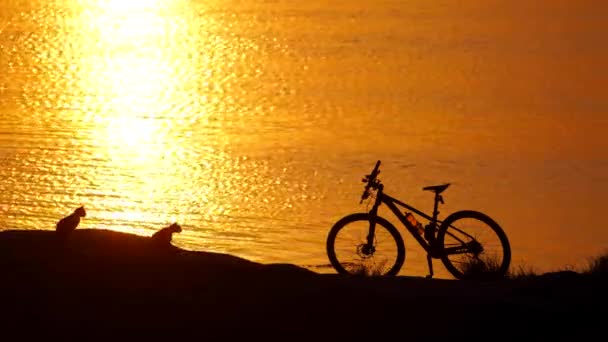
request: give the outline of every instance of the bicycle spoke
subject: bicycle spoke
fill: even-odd
[[[398,272],[403,262],[405,252],[402,240],[394,228],[387,228],[380,223],[376,223],[373,244],[368,244],[367,237],[369,233],[369,223],[368,219],[361,219],[356,214],[354,219],[348,219],[344,222],[335,226],[328,240],[328,251],[332,262],[340,272],[345,273],[368,276],[383,275]]]
[[[503,274],[506,270],[510,261],[510,248],[503,232],[496,223],[483,214],[476,212],[466,211],[456,216],[444,226],[440,239],[443,247],[442,254],[442,261],[451,273],[458,278],[464,277],[473,272],[484,272],[498,274]]]
[[[387,271],[386,267],[391,267],[397,255],[397,247],[391,235],[380,226],[376,229],[374,241],[371,247],[367,245],[367,237],[369,229],[369,223],[365,221],[350,224],[350,225],[337,234],[335,248],[336,254],[343,265],[348,264],[349,273],[367,275],[382,274]]]

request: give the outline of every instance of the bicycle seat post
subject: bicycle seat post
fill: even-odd
[[[430,227],[428,227],[424,230],[431,228],[433,231],[436,227],[436,223],[438,218],[439,212],[438,207],[439,203],[444,203],[441,194],[440,194],[442,190],[434,189],[434,203],[433,208],[432,219],[430,223]],[[429,240],[430,245],[431,249],[427,255],[427,260],[429,272],[429,274],[425,277],[431,279],[434,275],[432,261],[432,257],[436,254],[435,249],[435,244],[434,233],[431,233]]]
[[[433,218],[432,223],[434,224],[436,221],[439,213],[438,208],[438,204],[439,202],[444,203],[441,193],[447,189],[449,187],[450,183],[446,183],[446,184],[431,186],[424,187],[423,190],[431,191],[435,194],[434,199]]]
[[[434,200],[434,204],[432,218],[433,218],[432,222],[435,223],[437,219],[439,214],[438,205],[441,202],[443,205],[443,199],[440,193],[436,192],[435,193]]]

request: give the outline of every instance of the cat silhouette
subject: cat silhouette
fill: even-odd
[[[77,228],[80,222],[81,217],[86,217],[86,211],[84,206],[80,206],[74,210],[71,214],[59,220],[56,225],[56,232],[60,237],[64,238],[66,237]]]
[[[173,233],[180,233],[182,230],[181,226],[177,223],[172,223],[172,224],[161,229],[155,232],[151,237],[154,242],[160,245],[167,245],[171,243]]]

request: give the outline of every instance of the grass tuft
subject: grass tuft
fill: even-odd
[[[538,276],[538,273],[530,266],[524,265],[520,265],[514,270],[509,270],[507,273],[506,278],[514,280],[521,280],[534,278]]]
[[[476,258],[470,258],[468,262],[463,265],[462,270],[465,279],[474,280],[495,280],[505,278],[505,275],[500,272],[500,262],[495,258],[486,258],[482,259]]]
[[[383,276],[385,272],[385,268],[386,262],[374,263],[366,263],[362,262],[352,265],[349,271],[352,275],[366,277],[372,277]]]
[[[604,276],[608,275],[608,251],[605,252],[589,260],[587,267],[581,272],[584,274],[596,276]]]

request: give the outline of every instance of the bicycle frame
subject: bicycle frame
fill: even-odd
[[[384,186],[377,177],[379,173],[380,160],[378,160],[371,173],[364,176],[362,182],[366,184],[360,200],[360,204],[375,194],[372,207],[367,213],[358,212],[345,216],[333,225],[327,237],[326,246],[329,259],[332,265],[339,273],[352,274],[359,272],[357,268],[348,271],[344,266],[352,262],[346,255],[353,253],[355,262],[359,259],[363,262],[369,258],[372,267],[382,266],[382,264],[375,265],[375,259],[371,259],[378,251],[378,260],[383,263],[392,262],[387,270],[378,270],[388,275],[397,275],[405,260],[405,246],[403,237],[395,225],[378,214],[379,207],[384,203],[425,251],[429,270],[428,279],[433,277],[432,259],[440,259],[450,273],[459,279],[469,278],[467,266],[489,266],[497,270],[488,269],[489,273],[504,276],[508,270],[511,254],[508,238],[498,223],[482,212],[471,210],[462,210],[453,212],[440,221],[438,205],[444,203],[441,193],[449,187],[449,183],[424,187],[423,190],[434,192],[434,204],[432,213],[428,214],[396,198],[384,193]],[[338,248],[342,255],[337,255],[335,244],[340,232],[350,223],[363,223],[366,230],[360,233],[367,234],[362,244],[360,237],[354,236],[355,244],[345,245]],[[489,232],[487,249],[483,236],[484,243],[478,239],[478,233],[469,229],[475,229],[471,224],[462,222],[480,223],[485,232]],[[384,229],[388,236],[383,236],[377,242],[376,227]],[[395,258],[383,259],[383,252],[392,252],[396,249]],[[429,223],[423,225],[412,221],[411,212],[416,217],[420,217],[420,221]],[[395,245],[385,246],[382,241],[391,242],[395,241]],[[451,257],[457,254],[464,254],[461,256]],[[487,263],[483,258],[487,256]],[[474,272],[486,272],[483,270]]]
[[[438,203],[440,200],[440,194],[435,194],[433,213],[429,215],[391,196],[384,193],[382,184],[378,184],[376,198],[373,206],[369,212],[374,219],[377,215],[377,211],[381,204],[385,204],[406,228],[427,253],[429,255],[434,258],[438,258],[440,256],[434,248],[435,237],[433,236],[428,243],[423,236],[417,232],[417,228],[412,226],[407,220],[405,215],[403,214],[402,209],[407,209],[428,220],[433,230],[435,230],[443,222],[438,219]],[[373,240],[375,232],[375,220],[373,219],[371,221],[369,234],[367,238],[369,246],[373,245]]]

